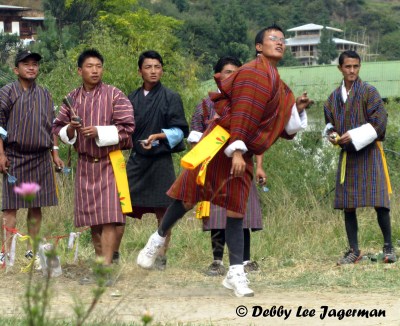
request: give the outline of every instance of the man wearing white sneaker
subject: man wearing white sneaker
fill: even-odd
[[[256,59],[246,64],[228,78],[222,81],[219,73],[215,77],[220,93],[211,94],[211,98],[214,102],[217,115],[209,124],[203,135],[202,139],[218,125],[229,132],[230,138],[208,164],[204,186],[198,186],[196,181],[200,166],[192,170],[185,170],[177,179],[167,193],[174,201],[168,208],[158,229],[150,238],[144,249],[139,254],[137,260],[138,265],[144,268],[151,268],[159,251],[163,244],[166,234],[181,217],[199,201],[208,201],[227,209],[227,219],[225,232],[230,264],[229,270],[222,284],[227,288],[233,290],[236,296],[241,297],[253,296],[254,292],[248,286],[248,282],[243,265],[243,221],[253,174],[253,155],[261,155],[280,137],[291,139],[299,131],[307,126],[305,109],[312,103],[305,93],[296,100],[290,89],[281,81],[276,66],[283,56],[285,48],[284,34],[280,26],[274,25],[261,30],[257,35],[255,41],[256,50],[258,55]]]

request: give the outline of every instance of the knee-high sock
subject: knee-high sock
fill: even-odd
[[[164,215],[158,229],[158,234],[163,237],[166,237],[168,230],[170,230],[178,220],[184,216],[187,211],[184,206],[181,200],[174,200],[172,204],[167,208],[167,210]]]
[[[230,265],[243,265],[243,247],[244,242],[243,231],[243,218],[237,218],[227,217],[226,227],[225,232],[226,243],[229,251],[229,257]]]
[[[213,255],[213,259],[216,260],[221,260],[222,262],[223,257],[225,242],[225,230],[223,229],[211,229],[211,240]]]
[[[392,246],[391,232],[390,211],[389,209],[382,207],[378,207],[376,208],[378,223],[381,229],[383,235],[384,241],[384,245],[387,246]]]
[[[251,239],[250,234],[250,229],[243,229],[244,239],[244,246],[243,261],[249,261],[250,259],[250,243]]]
[[[359,251],[358,244],[358,226],[356,214],[356,211],[346,212],[345,210],[344,214],[345,218],[345,227],[347,235],[350,248],[357,252]]]

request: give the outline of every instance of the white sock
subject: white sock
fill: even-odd
[[[158,233],[158,231],[157,231],[151,236],[156,242],[156,243],[162,246],[164,245],[166,237],[161,237]]]
[[[229,271],[231,272],[238,273],[244,273],[244,268],[243,264],[239,264],[241,265],[232,265],[229,267]]]

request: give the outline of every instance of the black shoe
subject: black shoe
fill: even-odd
[[[355,264],[361,260],[362,258],[361,251],[356,252],[355,253],[353,249],[349,249],[344,255],[337,263],[337,265],[354,264]]]
[[[259,272],[259,266],[257,262],[255,261],[249,261],[243,264],[245,273]]]
[[[118,265],[120,261],[120,253],[119,251],[115,251],[113,252],[112,263]]]
[[[153,268],[160,271],[164,271],[166,269],[167,261],[167,257],[165,256],[157,256],[157,257],[154,264]]]
[[[216,261],[214,260],[213,262],[204,273],[208,276],[224,276],[226,272],[225,268],[222,263],[221,261]]]
[[[391,246],[384,246],[383,249],[383,262],[386,263],[394,263],[397,261],[394,248]]]

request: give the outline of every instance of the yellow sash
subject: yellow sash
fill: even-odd
[[[345,150],[343,153],[341,165],[341,169],[340,184],[343,184],[345,180],[346,169],[347,157],[347,153]]]
[[[121,150],[116,150],[109,153],[109,155],[112,165],[116,181],[117,189],[122,211],[123,213],[127,213],[132,212],[132,207],[131,203],[130,194],[126,169],[126,164]]]
[[[191,170],[195,169],[198,165],[202,163],[199,173],[195,182],[200,185],[204,185],[206,174],[207,165],[223,146],[227,141],[230,137],[230,135],[225,129],[218,125],[206,136],[190,151],[181,159],[181,166],[187,169]]]
[[[204,217],[209,217],[210,215],[210,202],[208,201],[200,201],[202,202],[198,202],[196,209],[196,218],[201,219]]]
[[[385,156],[383,149],[382,143],[381,141],[377,141],[377,145],[380,151],[382,159],[383,166],[385,177],[387,183],[388,189],[388,193],[389,195],[392,194],[392,189],[389,175],[388,170],[387,164]]]

